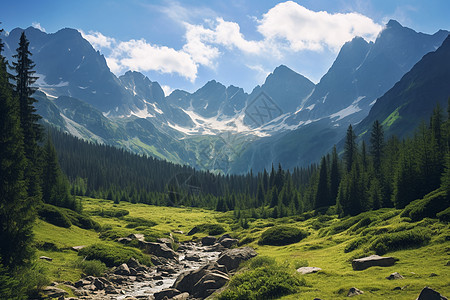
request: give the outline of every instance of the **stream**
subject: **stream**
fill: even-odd
[[[112,297],[110,298],[120,300],[131,296],[136,298],[147,297],[163,290],[171,287],[181,273],[197,269],[207,264],[212,261],[216,261],[218,259],[220,252],[210,252],[210,247],[200,246],[199,244],[191,243],[185,243],[179,252],[179,263],[171,266],[175,271],[174,273],[157,279],[153,278],[140,282],[136,281],[128,285],[123,287],[124,294],[116,297]],[[150,274],[151,277],[156,276],[160,273],[156,267]],[[186,257],[191,257],[195,255],[199,257],[198,261],[187,260]]]

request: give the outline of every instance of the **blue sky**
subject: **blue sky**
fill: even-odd
[[[168,91],[178,88],[193,92],[208,81],[214,79],[224,84],[242,87],[249,93],[258,84],[262,84],[266,76],[278,65],[284,64],[317,83],[333,62],[342,44],[357,35],[373,41],[389,19],[396,19],[403,25],[420,32],[433,33],[441,29],[450,30],[450,0],[348,0],[262,1],[242,1],[234,0],[222,1],[128,0],[29,1],[3,0],[0,20],[4,29],[9,31],[17,27],[25,28],[32,25],[52,34],[63,27],[77,28],[107,59],[108,65],[115,74],[119,75],[131,69],[142,72],[153,81],[157,81]]]

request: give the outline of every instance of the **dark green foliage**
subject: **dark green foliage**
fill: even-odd
[[[349,125],[346,136],[344,150],[344,158],[346,165],[346,169],[349,173],[351,169],[357,153],[356,138],[351,125]]]
[[[261,237],[258,244],[263,245],[276,245],[274,246],[286,245],[298,242],[304,238],[307,237],[308,233],[304,231],[294,227],[282,225],[278,225],[268,229],[262,233]]]
[[[135,249],[118,245],[112,246],[98,243],[84,248],[79,251],[78,255],[88,260],[99,260],[105,264],[109,267],[117,266],[128,261],[132,257],[138,260],[139,262],[148,266],[151,266],[150,256],[142,254],[140,250]]]
[[[192,234],[194,234],[198,232],[206,233],[210,235],[218,235],[224,233],[225,231],[224,227],[222,225],[213,223],[204,223],[206,224],[201,224],[194,227],[190,232]]]
[[[261,258],[250,264],[251,269],[232,277],[228,288],[217,297],[221,300],[244,299],[260,300],[258,299],[275,299],[290,294],[297,293],[299,288],[305,285],[305,281],[288,273],[285,268],[283,268],[275,264],[274,260]]]
[[[38,208],[38,212],[39,218],[47,222],[57,226],[67,228],[71,227],[72,224],[70,220],[64,212],[59,209],[59,208],[52,205],[47,204],[43,204]]]
[[[384,134],[382,125],[380,124],[378,120],[376,120],[373,124],[370,139],[370,154],[372,155],[373,159],[373,165],[374,169],[377,174],[380,174],[381,166],[381,162],[384,149]]]
[[[447,195],[445,191],[435,191],[425,196],[423,199],[415,200],[406,206],[401,216],[404,217],[410,217],[412,221],[417,221],[421,220],[426,217],[431,218],[436,218],[436,214],[444,210],[450,206],[450,202],[448,200]]]
[[[362,245],[366,243],[368,241],[368,237],[360,237],[355,239],[351,242],[345,247],[344,252],[347,253],[353,251],[357,249]]]
[[[375,239],[370,246],[370,249],[375,251],[379,255],[383,255],[389,252],[397,250],[419,247],[424,245],[428,243],[431,239],[431,235],[429,231],[423,230],[418,228],[410,230],[383,234]]]
[[[84,275],[89,276],[94,276],[99,277],[103,275],[107,269],[106,265],[102,262],[98,260],[84,260],[84,259],[76,262],[75,266],[83,271]]]
[[[33,251],[29,246],[32,240],[32,227],[35,217],[35,202],[27,196],[27,188],[24,171],[29,164],[25,157],[22,131],[20,125],[19,109],[17,99],[13,96],[5,61],[0,52],[0,242],[0,251],[1,263],[8,268],[13,266],[22,264],[31,257]]]
[[[320,164],[319,178],[318,182],[314,208],[317,209],[323,207],[330,206],[331,204],[330,198],[330,194],[328,178],[327,163],[325,157],[323,157]]]
[[[93,229],[97,231],[100,230],[100,224],[93,220],[88,216],[84,214],[81,214],[77,212],[70,209],[62,208],[57,208],[61,211],[64,212],[72,224],[83,229]]]
[[[93,210],[86,212],[91,215],[95,215],[108,218],[111,217],[121,217],[125,216],[129,214],[129,211],[128,211],[124,209],[101,209],[97,210]]]
[[[436,215],[439,219],[439,220],[443,222],[448,222],[446,223],[450,222],[450,207],[448,207],[448,208],[444,210],[439,213],[436,214]]]

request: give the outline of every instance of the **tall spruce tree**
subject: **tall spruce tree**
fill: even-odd
[[[384,134],[382,125],[380,124],[378,120],[376,120],[373,124],[370,139],[370,154],[372,155],[373,161],[373,165],[374,169],[377,174],[380,174],[381,165],[381,161],[384,149]]]
[[[335,144],[332,151],[332,158],[330,174],[330,195],[331,205],[335,205],[339,187],[339,185],[341,178],[339,168],[339,160]]]
[[[328,178],[327,164],[325,156],[321,158],[319,177],[317,185],[316,195],[315,199],[314,208],[317,209],[323,207],[329,206],[330,204],[330,199],[329,201],[330,196]]]
[[[351,124],[350,124],[347,130],[347,131],[344,148],[344,160],[345,158],[346,168],[347,172],[350,172],[357,153],[356,138],[356,136],[353,131]]]
[[[35,217],[35,213],[33,203],[28,199],[24,177],[24,170],[28,164],[24,154],[23,136],[20,126],[19,109],[17,101],[13,96],[13,92],[9,80],[10,76],[7,71],[7,64],[5,59],[0,51],[0,254],[1,264],[9,268],[12,268],[25,262],[31,257],[33,251],[30,246],[32,238],[32,228]],[[0,39],[0,49],[4,48]]]
[[[21,128],[23,133],[25,155],[28,161],[27,167],[25,170],[25,177],[28,191],[28,195],[32,197],[35,201],[41,200],[40,174],[39,153],[38,141],[42,138],[42,131],[41,127],[38,123],[40,117],[36,112],[34,105],[36,101],[32,96],[36,89],[31,86],[38,79],[33,76],[35,72],[33,70],[34,64],[30,57],[32,55],[29,49],[29,42],[26,37],[24,32],[22,32],[17,50],[17,54],[13,56],[17,61],[12,63],[15,74],[15,94],[19,102],[19,112]]]

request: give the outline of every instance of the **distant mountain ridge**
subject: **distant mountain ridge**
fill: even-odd
[[[270,167],[271,163],[281,162],[285,168],[308,164],[316,160],[342,138],[348,125],[362,122],[373,106],[379,112],[381,104],[377,104],[377,99],[385,93],[428,52],[436,50],[448,35],[448,31],[441,30],[432,35],[418,33],[391,20],[373,43],[357,37],[343,46],[333,64],[317,85],[284,65],[277,67],[266,79],[263,85],[255,87],[249,95],[241,88],[234,86],[227,87],[213,79],[193,93],[177,90],[166,96],[160,85],[138,72],[129,71],[118,77],[111,73],[103,56],[97,51],[75,29],[64,29],[52,34],[47,34],[31,27],[26,29],[39,79],[37,84],[41,92],[36,94],[39,99],[38,109],[45,121],[82,138],[126,148],[133,151],[201,168],[217,168],[209,161],[212,156],[203,153],[225,153],[226,167],[218,170],[239,173]],[[4,39],[6,46],[6,56],[10,61],[22,29],[15,29]],[[276,112],[261,123],[252,118],[251,108],[262,116],[261,109],[271,109]],[[223,139],[231,134],[236,137]]]

